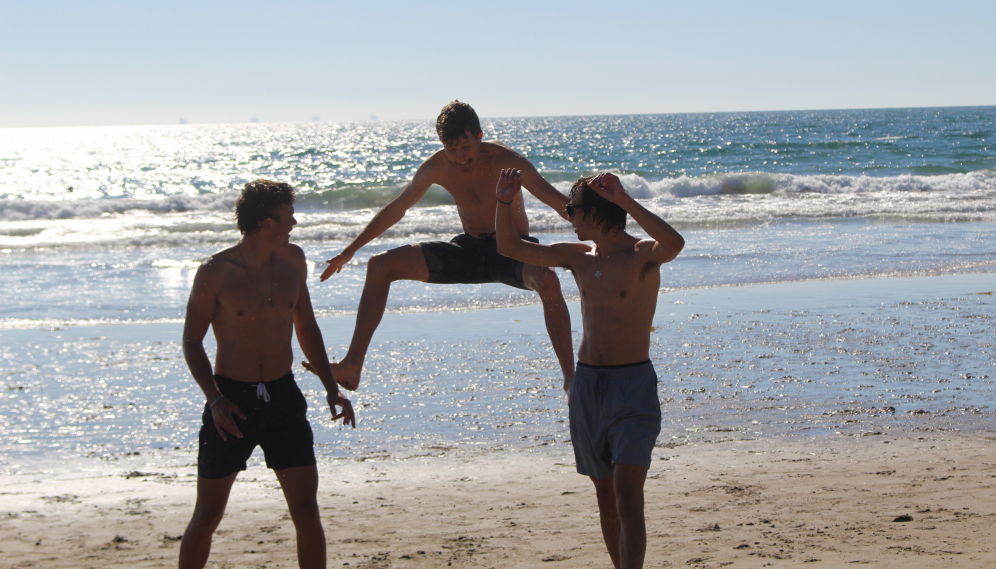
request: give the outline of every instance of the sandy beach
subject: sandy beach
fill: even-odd
[[[677,291],[660,295],[654,343],[665,419],[647,484],[648,567],[770,567],[868,565],[879,567],[983,567],[996,562],[991,540],[996,513],[992,371],[993,281],[989,274],[829,281]],[[592,484],[575,472],[561,396],[549,371],[548,349],[535,306],[491,310],[387,315],[371,361],[367,391],[355,394],[361,406],[359,430],[342,430],[315,420],[321,478],[319,497],[329,545],[329,567],[369,568],[406,567],[607,567]],[[178,324],[3,331],[12,358],[29,371],[8,377],[5,397],[65,413],[79,407],[78,425],[47,435],[55,411],[27,425],[20,454],[11,441],[0,482],[0,568],[173,567],[195,497],[195,446],[190,442],[199,395],[178,385],[185,371],[175,342]],[[217,533],[209,567],[296,567],[293,529],[274,475],[261,464],[258,450],[233,490],[226,517]],[[110,369],[105,390],[136,383],[133,391],[111,400],[104,394],[48,386],[27,358],[68,352],[66,369],[83,376]],[[89,444],[58,445],[79,431],[146,429],[141,438],[91,437]],[[322,319],[332,353],[347,338],[349,319]],[[490,362],[505,357],[501,370]]]
[[[932,433],[909,436],[837,436],[714,441],[657,449],[647,485],[648,567],[767,567],[869,565],[880,567],[984,567],[996,563],[996,553],[990,539],[996,514],[996,461],[991,457],[996,440],[991,434]],[[403,567],[610,567],[601,542],[593,491],[587,479],[573,472],[573,458],[564,444],[562,461],[552,463],[547,456],[489,454],[459,459],[437,457],[321,464],[320,495],[329,546],[329,567],[374,568]],[[97,567],[175,567],[179,539],[195,500],[193,468],[170,471],[127,471],[111,469],[54,477],[45,474],[4,476],[0,528],[0,559],[3,567],[93,568]],[[244,473],[235,487],[226,518],[216,536],[210,567],[296,567],[293,530],[273,474],[258,466]]]
[[[190,375],[180,339],[197,269],[216,252],[243,242],[232,212],[242,187],[259,178],[295,186],[293,241],[306,253],[308,292],[330,361],[347,355],[369,271],[393,248],[486,231],[494,182],[481,177],[488,164],[526,168],[525,231],[547,244],[579,237],[552,194],[517,157],[469,142],[443,152],[434,111],[455,96],[479,106],[481,137],[519,152],[555,190],[566,194],[580,176],[612,171],[638,204],[670,223],[686,240],[679,258],[660,267],[661,287],[649,339],[663,421],[647,483],[648,567],[996,567],[991,550],[996,503],[996,339],[996,106],[965,80],[991,79],[969,55],[989,52],[964,25],[989,20],[958,8],[875,10],[879,18],[821,7],[820,17],[771,18],[768,10],[746,5],[728,17],[668,5],[655,19],[651,3],[611,10],[624,36],[585,56],[569,20],[591,16],[574,6],[530,11],[561,37],[553,44],[504,42],[536,62],[540,79],[514,97],[498,96],[475,78],[469,91],[407,90],[402,107],[375,85],[402,71],[439,84],[439,73],[419,73],[390,47],[391,14],[368,18],[335,4],[333,21],[349,22],[344,34],[305,33],[323,10],[280,5],[296,33],[292,42],[254,42],[243,30],[270,27],[284,17],[255,9],[233,26],[231,10],[139,14],[145,6],[50,10],[23,1],[4,13],[16,77],[0,144],[0,568],[174,567],[195,499],[198,437],[206,395]],[[403,280],[392,282],[383,318],[368,347],[360,387],[348,396],[356,412],[356,429],[331,422],[324,385],[306,369],[295,338],[291,371],[306,400],[321,481],[318,498],[328,538],[329,568],[608,568],[592,483],[576,473],[561,369],[536,292],[496,283],[447,285]],[[215,568],[297,567],[294,531],[278,484],[258,448],[236,484],[208,566]],[[536,89],[570,67],[608,61],[626,88],[545,97]],[[233,88],[234,44],[253,70],[291,77],[290,89]],[[696,46],[659,25],[676,15],[716,39],[748,30],[758,41]],[[576,350],[584,334],[577,280],[557,268]],[[923,37],[958,29],[957,41],[919,42],[925,53],[890,48],[897,23]],[[807,49],[796,62],[766,56],[792,36],[846,38]],[[336,51],[332,90],[292,66],[314,66]],[[344,269],[322,283],[324,260],[352,251]],[[670,87],[641,104],[637,99],[656,72]],[[422,29],[411,10],[393,10],[401,32]],[[420,10],[436,28],[452,13],[471,22],[462,11]],[[770,74],[737,63],[731,54],[774,65]],[[483,68],[452,62],[447,73],[458,79]],[[744,77],[760,78],[766,88],[744,91]],[[674,103],[682,91],[695,94],[692,106]],[[670,52],[716,60],[700,66]],[[209,332],[203,346],[213,360],[216,338]],[[654,50],[653,65],[628,65]],[[473,53],[444,47],[449,60]],[[226,101],[210,111],[212,91]],[[447,175],[444,156],[461,164]],[[887,48],[865,55],[876,38]],[[632,218],[627,231],[646,236]]]

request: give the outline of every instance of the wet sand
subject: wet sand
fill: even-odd
[[[657,449],[647,484],[648,567],[767,567],[870,565],[877,567],[981,567],[996,564],[996,551],[991,540],[996,514],[996,437],[988,434],[932,433],[909,436],[865,436],[783,437],[693,444]],[[610,567],[601,540],[593,491],[588,479],[575,473],[566,445],[561,461],[526,453],[490,453],[475,457],[331,462],[322,464],[320,498],[329,546],[329,567],[371,568],[502,567]],[[193,506],[194,478],[189,468],[170,471],[96,471],[53,477],[44,474],[4,476],[0,516],[0,565],[7,567],[175,567],[180,537]],[[209,567],[296,567],[293,530],[272,472],[256,467],[241,475],[216,538]]]
[[[665,422],[647,484],[648,567],[835,567],[853,563],[887,567],[982,567],[996,563],[991,538],[996,517],[993,392],[993,275],[814,282],[663,293],[655,321],[654,356],[660,365]],[[552,363],[536,306],[474,312],[388,315],[377,338],[360,430],[326,428],[329,443],[319,449],[320,501],[329,544],[329,567],[607,567],[592,485],[576,472],[556,383],[537,391],[539,369]],[[195,486],[193,446],[168,440],[94,452],[68,445],[58,453],[13,455],[0,476],[0,567],[175,567],[179,541],[193,508]],[[296,567],[293,529],[274,476],[254,457],[234,488],[227,515],[216,537],[209,567]],[[458,373],[485,379],[469,391],[447,382],[432,394],[441,410],[404,419],[425,397],[416,388],[440,366],[455,366],[438,358],[456,345],[462,349]],[[439,412],[464,416],[474,411],[473,421],[449,427],[458,433],[409,443],[408,432],[442,433]],[[484,408],[508,403],[513,394],[523,417],[507,428]],[[150,442],[195,425],[178,414],[166,425],[148,430]],[[47,444],[62,439],[39,421],[28,435]],[[33,382],[9,383],[6,396],[35,397]],[[352,320],[328,327],[330,344],[342,342]],[[503,370],[487,369],[498,352],[508,359]],[[27,340],[64,331],[18,331]],[[182,373],[178,356],[167,349],[175,374]],[[106,337],[98,349],[123,354]],[[135,370],[153,365],[135,355]],[[138,342],[133,351],[140,355],[151,340]],[[412,407],[391,406],[411,398]],[[360,445],[379,431],[384,437]]]

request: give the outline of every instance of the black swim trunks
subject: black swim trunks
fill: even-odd
[[[500,255],[497,251],[497,242],[493,234],[476,237],[464,233],[458,235],[448,242],[437,241],[420,243],[429,271],[429,283],[444,284],[453,284],[502,283],[521,289],[529,289],[524,283],[522,274],[525,263]],[[528,236],[521,236],[526,240],[537,243],[538,239]]]
[[[248,419],[244,420],[232,415],[243,436],[241,440],[228,433],[226,442],[219,436],[209,406],[205,405],[199,437],[198,476],[209,479],[220,479],[247,468],[246,462],[257,445],[263,448],[266,465],[274,470],[303,466],[314,466],[316,462],[313,446],[313,433],[306,416],[308,404],[289,371],[285,376],[269,382],[257,383],[240,382],[215,374],[216,384],[223,395],[238,406]]]

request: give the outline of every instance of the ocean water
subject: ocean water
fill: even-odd
[[[313,261],[311,291],[333,358],[345,351],[369,256],[404,243],[448,238],[460,228],[453,204],[437,187],[397,225],[363,250],[332,282],[318,283],[320,270],[406,182],[422,160],[440,148],[431,121],[400,122],[201,125],[24,129],[0,130],[0,433],[0,455],[8,466],[55,457],[122,455],[132,449],[188,449],[196,433],[199,395],[177,352],[179,326],[195,270],[203,258],[237,240],[231,208],[242,184],[262,176],[291,182],[299,191],[294,239]],[[671,222],[687,239],[685,252],[661,272],[666,298],[707,287],[878,277],[898,283],[909,277],[973,273],[984,282],[996,269],[996,107],[961,108],[484,119],[485,138],[502,140],[528,157],[554,186],[565,191],[576,177],[606,170],[617,172],[636,199]],[[446,338],[425,344],[424,330],[385,342],[368,360],[369,391],[358,395],[369,420],[367,433],[343,434],[314,416],[329,453],[411,452],[466,443],[505,448],[540,436],[565,438],[552,358],[541,326],[509,331],[503,342],[532,338],[517,351],[477,336],[467,365],[453,361]],[[535,294],[498,285],[431,286],[418,283],[396,283],[387,310],[396,317],[484,308],[531,307]],[[545,242],[574,239],[568,224],[534,199],[526,200],[533,231]],[[962,408],[983,409],[989,390],[960,393]],[[432,414],[405,406],[423,389],[432,393]],[[727,346],[744,331],[716,324],[714,341]],[[985,369],[993,359],[978,346],[962,355]],[[982,298],[980,325],[964,333],[984,334],[992,307]],[[578,290],[568,274],[560,273],[566,297],[576,299]],[[494,353],[517,364],[492,373]],[[375,436],[377,421],[406,426]],[[466,380],[469,372],[495,375],[490,382]],[[769,379],[747,370],[743,385]],[[690,389],[662,383],[662,397],[675,399],[670,389]],[[522,374],[536,376],[528,389],[515,381]],[[717,375],[694,390],[725,381]],[[431,370],[416,361],[438,362]],[[992,373],[963,371],[978,378]]]
[[[996,107],[505,119],[484,120],[485,137],[502,140],[530,158],[545,177],[563,191],[579,176],[607,169],[619,173],[632,194],[691,238],[680,262],[666,268],[665,287],[692,287],[881,274],[921,274],[992,269],[990,237],[996,217]],[[375,210],[396,195],[424,159],[440,148],[430,121],[404,122],[202,125],[79,128],[6,129],[0,139],[0,291],[21,301],[0,306],[0,326],[31,326],[40,321],[143,321],[181,318],[188,289],[199,260],[238,239],[230,211],[242,184],[262,176],[287,181],[299,188],[299,224],[292,235],[319,267],[357,234]],[[435,187],[400,223],[363,250],[332,286],[313,286],[315,304],[323,315],[353,311],[369,255],[415,240],[447,238],[460,228],[447,194]],[[500,286],[452,288],[401,284],[388,308],[399,311],[500,306],[532,302],[532,296]],[[533,199],[528,206],[533,231],[544,240],[572,239],[568,223]]]

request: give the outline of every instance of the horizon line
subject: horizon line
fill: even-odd
[[[844,111],[897,110],[955,109],[987,108],[996,107],[996,103],[991,105],[938,105],[903,107],[853,107],[810,109],[771,109],[728,111],[694,111],[672,112],[622,113],[606,113],[551,115],[482,116],[481,120],[556,118],[642,116],[743,114],[764,113],[817,112]],[[46,126],[0,126],[4,130],[29,129],[92,128],[171,126],[232,125],[301,124],[317,123],[340,124],[407,122],[433,121],[433,118],[402,118],[362,120],[294,120],[264,121],[254,117],[245,121],[229,122],[190,122],[179,116],[177,122],[165,123],[135,123],[93,124]]]

